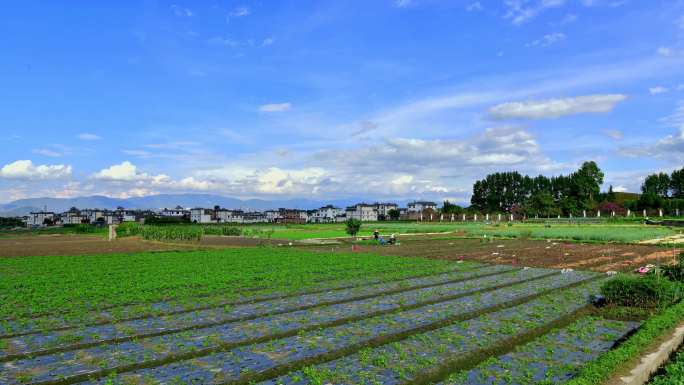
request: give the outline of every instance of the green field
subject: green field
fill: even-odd
[[[577,224],[505,223],[496,224],[451,222],[434,223],[426,222],[372,222],[363,224],[358,237],[370,237],[376,228],[385,238],[393,233],[398,234],[442,233],[446,236],[467,237],[493,237],[571,240],[589,242],[620,242],[627,243],[653,239],[677,234],[682,230],[659,226],[623,223]],[[343,223],[337,224],[298,224],[276,225],[207,225],[155,226],[159,234],[159,238],[150,237],[150,239],[167,240],[184,240],[197,238],[201,236],[199,229],[204,228],[205,235],[221,235],[220,229],[237,230],[242,236],[291,240],[302,240],[316,238],[335,238],[350,237],[345,232],[345,227]],[[155,231],[147,231],[152,235]]]
[[[588,302],[610,278],[601,273],[509,266],[355,253],[317,253],[290,247],[254,247],[232,249],[52,257],[21,257],[0,260],[0,384],[40,384],[213,384],[310,385],[337,384],[490,384],[489,379],[504,375],[520,385],[546,378],[560,384],[584,365],[610,351],[615,342],[632,332],[641,322],[609,319]],[[530,368],[528,362],[540,363]]]

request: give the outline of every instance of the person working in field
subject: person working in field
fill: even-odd
[[[373,233],[374,238],[377,242],[379,239],[379,230],[375,229]]]

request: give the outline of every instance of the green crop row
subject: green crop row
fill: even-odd
[[[568,382],[567,385],[597,385],[602,384],[616,373],[622,366],[645,353],[651,343],[655,340],[671,330],[680,323],[684,316],[684,302],[681,302],[668,308],[649,319],[641,326],[639,330],[615,349],[607,352],[602,355],[596,360],[586,365],[575,378]]]
[[[379,276],[400,278],[423,273],[443,272],[452,266],[449,262],[416,258],[374,256],[366,254],[325,254],[286,248],[245,248],[241,249],[201,250],[178,252],[151,252],[131,254],[111,254],[92,256],[59,256],[0,259],[0,318],[29,317],[44,313],[61,312],[77,316],[85,311],[131,303],[145,303],[213,294],[219,292],[225,293],[227,299],[237,295],[301,291],[324,280],[335,281],[355,279],[361,276],[371,278]]]
[[[676,230],[665,227],[634,224],[580,224],[498,223],[487,224],[483,223],[443,222],[422,223],[410,222],[377,222],[363,224],[358,236],[370,236],[374,230],[378,230],[383,237],[391,234],[438,233],[456,232],[469,237],[493,237],[549,239],[564,239],[588,242],[619,242],[628,243],[665,237],[677,234]],[[167,240],[195,240],[204,235],[238,235],[262,238],[270,238],[296,240],[315,238],[323,238],[346,237],[344,224],[299,224],[279,225],[263,224],[243,225],[235,224],[201,225],[197,224],[175,225],[144,225],[129,223],[120,225],[118,232],[121,235],[141,235],[147,239],[166,241]]]

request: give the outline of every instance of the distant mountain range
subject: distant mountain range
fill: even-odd
[[[23,216],[32,211],[39,211],[47,208],[48,211],[61,212],[66,211],[73,206],[81,209],[88,208],[114,209],[120,206],[129,209],[152,209],[173,208],[179,205],[183,207],[211,207],[218,205],[222,207],[249,210],[264,210],[282,208],[314,209],[327,204],[332,204],[339,207],[343,207],[364,201],[371,203],[376,201],[360,198],[353,198],[327,201],[306,199],[272,200],[251,199],[245,200],[209,194],[162,194],[142,197],[135,197],[123,199],[104,196],[97,196],[66,198],[37,198],[23,199],[0,205],[0,216]],[[409,201],[393,201],[403,206]]]

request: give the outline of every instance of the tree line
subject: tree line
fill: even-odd
[[[463,211],[497,213],[511,213],[523,216],[580,216],[585,212],[593,212],[600,211],[606,213],[614,212],[619,215],[624,215],[626,211],[662,209],[668,212],[673,212],[677,209],[684,211],[684,167],[669,174],[661,173],[650,175],[643,182],[641,195],[633,194],[615,193],[611,185],[607,192],[601,192],[600,188],[604,181],[604,173],[594,161],[587,161],[582,164],[580,168],[568,175],[561,175],[549,177],[543,175],[533,176],[523,175],[517,171],[492,173],[474,183],[470,207],[465,209],[446,201],[441,212],[459,214]]]

